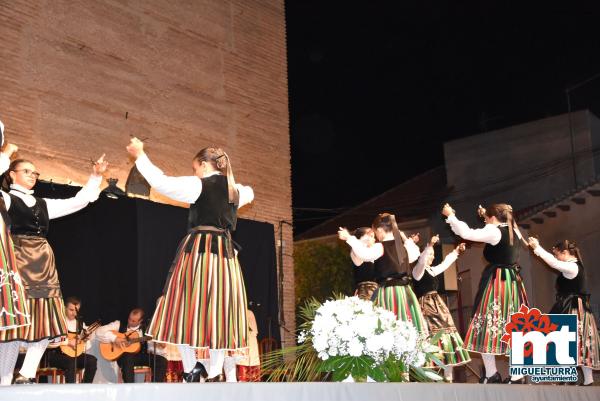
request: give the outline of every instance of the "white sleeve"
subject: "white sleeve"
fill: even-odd
[[[368,247],[361,241],[354,236],[350,236],[346,242],[352,247],[352,251],[356,257],[360,260],[364,262],[372,262],[381,257],[384,252],[382,243],[375,243],[372,247]]]
[[[457,260],[458,256],[457,250],[453,250],[453,251],[446,255],[446,256],[442,262],[438,265],[430,267],[430,271],[434,277],[442,273],[446,270]]]
[[[408,238],[405,242],[404,240],[404,246],[407,252],[408,256],[409,263],[412,263],[418,259],[420,255],[420,251],[419,248],[414,242],[412,238]]]
[[[173,177],[167,176],[158,168],[153,164],[145,154],[137,158],[136,162],[136,166],[139,171],[153,188],[158,192],[174,200],[192,204],[198,199],[202,191],[202,182],[200,178],[196,176],[191,176]],[[240,195],[240,203],[241,201],[241,193]]]
[[[96,201],[100,192],[100,185],[102,181],[102,175],[91,175],[85,186],[73,197],[66,199],[52,199],[44,198],[46,202],[50,219],[54,219],[74,213],[82,209],[90,203]]]
[[[360,266],[365,262],[357,256],[356,255],[353,250],[352,252],[351,250],[350,255],[351,259],[355,266],[358,267]]]
[[[413,278],[418,281],[422,279],[426,266],[425,266],[429,255],[430,255],[434,252],[434,248],[428,245],[422,253],[421,253],[416,265],[415,266],[412,271]]]
[[[577,263],[573,262],[561,261],[559,260],[540,246],[538,246],[534,249],[534,253],[538,256],[547,264],[552,268],[557,270],[561,272],[566,279],[572,279],[576,277],[578,273],[578,267]]]
[[[112,331],[118,331],[120,326],[120,321],[115,321],[100,327],[95,331],[96,337],[101,343],[110,343],[115,341],[117,337]]]
[[[0,152],[0,174],[1,174],[5,173],[8,169],[10,165],[10,161],[9,157],[5,154]],[[10,197],[7,192],[1,191],[3,197],[5,202],[6,207],[7,211],[10,207],[11,201]]]
[[[238,208],[240,208],[247,204],[251,203],[254,199],[254,194],[253,189],[249,186],[245,186],[238,183],[236,183],[235,186],[237,188],[239,195],[239,203]]]
[[[1,152],[0,153],[0,174],[2,174],[8,170],[11,162],[9,157],[5,154]]]
[[[467,224],[457,219],[455,215],[452,215],[447,218],[446,222],[448,223],[455,234],[466,240],[487,243],[491,245],[495,245],[499,243],[501,238],[501,233],[498,227],[491,224],[487,224],[481,229],[470,229]]]

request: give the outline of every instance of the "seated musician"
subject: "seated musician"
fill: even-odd
[[[63,349],[59,348],[48,349],[48,365],[65,371],[65,381],[68,383],[75,383],[76,368],[75,367],[75,359],[77,360],[76,364],[77,368],[84,368],[83,383],[92,383],[97,369],[97,360],[94,356],[87,353],[91,346],[91,339],[94,334],[93,331],[85,341],[85,347],[82,354],[75,358],[64,353]],[[81,332],[88,327],[78,318],[81,302],[77,297],[70,297],[65,300],[66,320],[69,334],[80,334],[79,338],[82,338]],[[72,347],[72,352],[75,352],[76,339],[72,335],[60,345],[67,345]]]
[[[125,351],[132,343],[125,338],[116,334],[113,330],[121,333],[128,334],[135,332],[137,338],[143,337],[143,325],[144,311],[140,308],[135,308],[130,313],[128,319],[126,328],[120,329],[120,323],[116,321],[108,325],[112,330],[105,330],[105,325],[101,331],[99,328],[98,338],[101,343],[114,343],[114,348],[117,352],[124,351],[116,360],[121,370],[123,381],[125,383],[134,383],[134,366],[149,366],[152,370],[152,382],[164,382],[166,378],[167,360],[164,356],[160,355],[159,349],[162,345],[164,349],[164,344],[156,344],[157,351],[156,354],[148,353],[148,347],[146,342],[142,342],[141,350],[136,352],[127,352]],[[154,347],[155,344],[151,343],[150,348]]]

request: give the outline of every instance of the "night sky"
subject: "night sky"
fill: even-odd
[[[442,142],[566,112],[565,88],[600,74],[600,8],[597,2],[563,2],[562,8],[555,8],[549,3],[490,1],[388,1],[287,0],[286,7],[292,163],[293,202],[296,234],[347,208],[354,206],[418,174],[444,163]],[[600,115],[600,82],[599,78],[571,92],[572,110],[588,108]]]

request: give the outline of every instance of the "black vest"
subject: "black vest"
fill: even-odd
[[[11,233],[14,235],[22,235],[43,237],[47,237],[49,226],[49,216],[46,201],[42,198],[35,197],[36,201],[35,206],[28,207],[21,198],[9,193],[11,200],[11,204],[8,211],[11,221]]]
[[[418,298],[430,292],[434,291],[438,291],[439,285],[439,281],[437,276],[432,276],[425,268],[423,275],[421,279],[417,281],[417,280],[413,279],[412,284],[415,294]]]
[[[385,251],[382,256],[374,262],[374,268],[375,278],[377,282],[381,283],[390,278],[401,278],[407,276],[403,263],[400,262],[398,258],[394,239],[381,242]],[[399,246],[404,246],[403,244]]]
[[[485,245],[483,253],[484,257],[490,264],[503,265],[513,265],[517,263],[520,249],[519,239],[515,233],[513,233],[513,245],[510,245],[509,231],[508,226],[499,226],[501,237],[499,243],[493,246],[489,244]]]
[[[352,266],[354,278],[355,285],[362,282],[371,281],[375,281],[374,266],[374,262],[363,262],[360,266],[356,266],[352,261]]]
[[[556,291],[558,296],[563,296],[571,294],[586,294],[586,284],[585,273],[583,265],[581,261],[577,261],[578,269],[577,276],[571,279],[566,278],[562,273],[559,274],[556,281]]]
[[[224,175],[215,175],[201,179],[202,191],[196,202],[190,205],[188,220],[188,228],[190,229],[199,226],[211,226],[222,229],[234,231],[237,223],[237,206],[229,202],[227,179]]]

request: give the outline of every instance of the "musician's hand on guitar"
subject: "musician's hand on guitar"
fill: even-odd
[[[121,348],[126,348],[128,345],[129,347],[129,341],[123,338],[116,338],[114,342],[114,344],[120,347]]]
[[[73,348],[77,347],[76,346],[76,340],[74,338],[70,338],[69,340],[68,338],[68,345]]]

